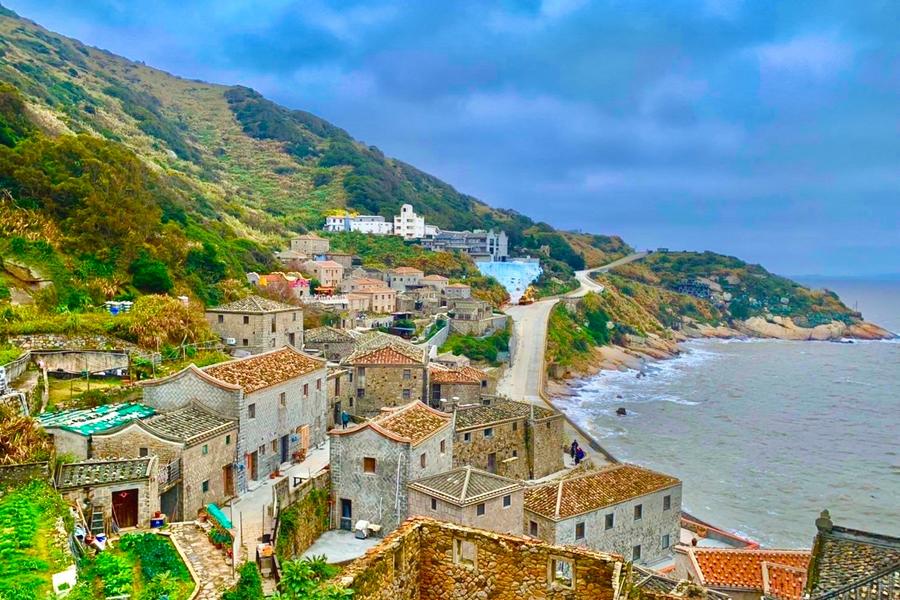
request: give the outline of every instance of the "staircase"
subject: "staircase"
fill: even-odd
[[[106,532],[104,515],[102,506],[92,506],[92,510],[89,525],[90,533],[95,536],[99,534],[105,534]]]

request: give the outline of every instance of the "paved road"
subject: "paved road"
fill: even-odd
[[[581,297],[592,291],[599,292],[603,291],[603,286],[593,280],[590,276],[592,273],[599,272],[604,273],[618,266],[624,265],[647,256],[648,252],[637,252],[614,261],[600,267],[575,272],[575,275],[582,287],[566,295],[569,297]]]

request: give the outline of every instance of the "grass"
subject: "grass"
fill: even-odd
[[[463,355],[474,361],[488,363],[495,366],[499,364],[497,356],[499,352],[507,352],[509,348],[509,342],[511,334],[509,325],[507,328],[485,337],[478,337],[456,333],[451,334],[445,344],[440,347],[439,352],[450,352],[456,355]]]
[[[0,365],[5,365],[17,359],[22,353],[22,349],[10,344],[0,344]]]
[[[48,410],[61,410],[75,408],[85,408],[103,405],[124,400],[117,392],[122,391],[122,382],[117,379],[95,379],[87,380],[82,378],[74,379],[61,379],[49,378],[49,391]]]

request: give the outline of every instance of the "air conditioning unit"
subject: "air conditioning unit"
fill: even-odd
[[[236,345],[236,338],[228,337],[230,338],[224,338],[225,345],[234,346]]]

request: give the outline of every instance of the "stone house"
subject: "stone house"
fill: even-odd
[[[342,291],[349,292],[358,292],[375,289],[381,289],[387,287],[384,281],[380,279],[364,276],[362,277],[353,277],[345,281],[342,285]]]
[[[447,300],[462,300],[471,298],[471,288],[469,285],[460,283],[452,283],[445,286],[443,292]]]
[[[330,248],[330,241],[313,233],[298,236],[290,240],[290,250],[307,257],[328,253]]]
[[[405,291],[408,286],[419,286],[421,280],[424,276],[424,272],[416,268],[405,266],[400,266],[387,270],[386,275],[386,283],[393,289],[399,291]]]
[[[304,336],[304,349],[320,351],[327,360],[333,362],[339,362],[352,353],[356,345],[356,338],[347,331],[328,326],[324,326],[307,330]]]
[[[348,253],[334,252],[328,252],[324,254],[326,259],[340,264],[343,268],[343,273],[345,278],[348,277],[350,272],[353,267],[353,255]]]
[[[334,261],[328,260],[311,260],[304,263],[304,270],[318,280],[321,287],[336,290],[343,280],[343,275],[344,267],[340,264]]]
[[[585,546],[591,549],[617,553],[634,563],[651,564],[671,557],[674,545],[679,542],[681,511],[682,483],[677,478],[630,464],[616,464],[593,472],[525,489],[525,533],[552,543]]]
[[[430,274],[423,277],[420,282],[421,285],[431,287],[436,290],[439,294],[443,294],[444,290],[449,283],[449,278],[436,274]]]
[[[93,456],[92,449],[93,436],[119,427],[134,420],[152,416],[156,411],[152,407],[138,403],[117,403],[86,409],[72,409],[63,411],[42,413],[37,418],[38,422],[51,437],[58,455],[70,455],[76,460],[85,460]]]
[[[439,292],[432,288],[426,286],[412,287],[396,295],[396,310],[399,312],[407,312],[425,316],[430,316],[438,312],[441,308]]]
[[[496,382],[486,372],[470,366],[450,367],[437,363],[431,363],[429,367],[429,404],[434,407],[450,410],[450,406],[456,405],[477,404],[481,403],[482,396],[496,394]]]
[[[467,335],[482,336],[505,325],[507,318],[503,315],[494,316],[491,305],[487,302],[475,299],[448,300],[448,315],[450,319],[451,331]]]
[[[239,495],[247,491],[250,482],[265,479],[283,464],[291,461],[295,452],[304,451],[323,442],[325,438],[329,407],[326,395],[326,361],[307,355],[289,345],[281,349],[200,369],[192,365],[168,377],[141,382],[145,403],[162,412],[184,407],[195,402],[210,412],[238,422],[235,479],[236,490]]]
[[[524,504],[524,487],[522,482],[502,477],[470,467],[462,467],[411,482],[407,485],[409,514],[422,516],[467,526],[516,535],[521,534]]]
[[[359,290],[352,293],[351,295],[359,297],[365,297],[365,312],[370,312],[374,314],[388,314],[396,311],[396,307],[397,291],[383,286],[379,288]]]
[[[287,345],[299,348],[303,347],[303,316],[300,308],[254,295],[231,303],[207,309],[205,315],[211,329],[225,341],[226,346],[253,354],[257,354]]]
[[[247,274],[248,281],[261,290],[266,290],[274,294],[280,294],[276,297],[291,298],[297,301],[301,301],[309,296],[311,292],[311,281],[298,272],[274,272],[267,274],[259,274],[252,272]]]
[[[183,408],[139,420],[134,420],[117,428],[93,436],[93,458],[139,458],[153,455],[159,459],[158,488],[160,509],[173,521],[194,519],[200,509],[210,503],[221,504],[235,495],[233,467],[236,461],[237,433],[237,422],[214,414],[196,403]]]
[[[355,351],[342,361],[341,365],[351,371],[350,382],[353,403],[347,409],[353,414],[368,416],[376,414],[383,408],[402,406],[413,400],[427,401],[427,380],[428,348],[412,345],[398,337],[373,331],[359,338]]]
[[[433,409],[418,401],[413,401],[396,409],[384,412],[374,419],[345,429],[336,428],[331,431],[330,456],[334,502],[333,522],[343,529],[352,529],[357,520],[365,520],[381,526],[383,534],[393,530],[408,516],[407,482],[449,470],[452,466],[453,416]]]
[[[328,425],[329,429],[341,425],[341,417],[342,413],[346,408],[350,408],[349,403],[352,398],[350,382],[350,370],[342,367],[333,366],[329,366],[326,384],[327,386],[327,396],[330,408],[329,412]]]
[[[454,466],[471,466],[512,479],[538,479],[562,470],[564,450],[563,429],[564,420],[561,414],[555,411],[523,402],[499,400],[487,405],[461,406],[455,410],[456,419],[454,453]]]
[[[92,460],[59,465],[55,478],[56,488],[65,499],[78,505],[94,532],[105,531],[110,533],[113,524],[119,528],[138,527],[148,527],[151,516],[159,510],[159,496],[156,476],[158,460],[154,455],[135,459]]]
[[[686,546],[676,546],[674,575],[680,578],[688,578],[715,591],[725,593],[734,600],[758,600],[763,597],[781,600],[798,600],[802,597],[811,555],[810,550],[792,550],[749,548],[706,548]]]

